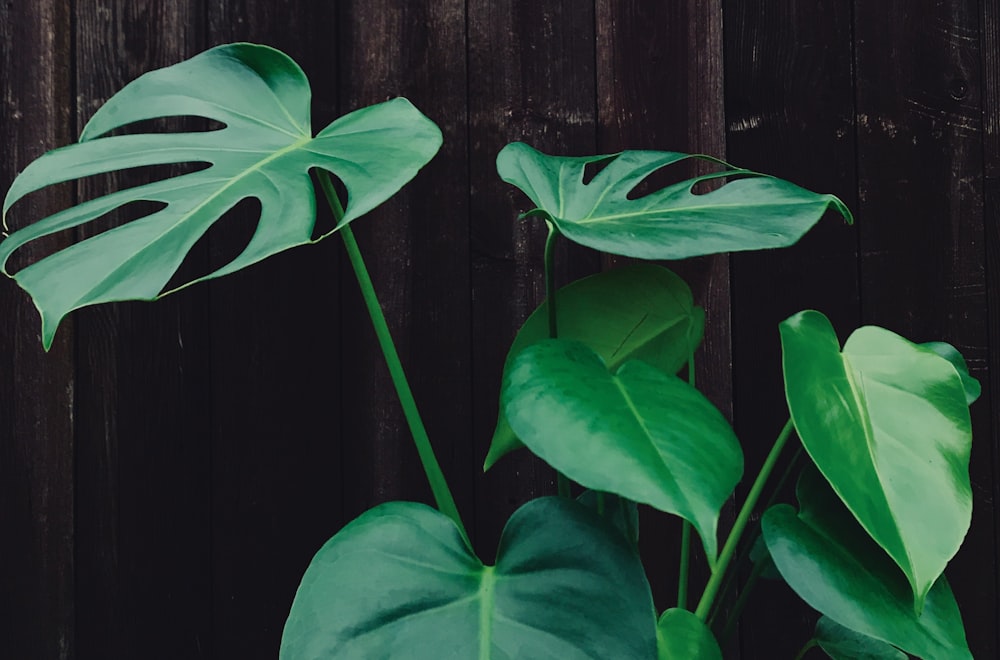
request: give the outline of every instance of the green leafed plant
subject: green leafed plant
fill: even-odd
[[[233,43],[141,77],[110,99],[87,124],[79,143],[43,155],[14,181],[4,201],[4,215],[19,199],[50,184],[140,166],[196,162],[208,167],[85,201],[11,233],[0,245],[0,265],[30,293],[41,315],[43,344],[48,348],[61,318],[82,306],[117,300],[159,298],[194,242],[229,209],[248,197],[261,201],[261,221],[244,252],[202,280],[237,271],[277,252],[317,240],[315,175],[354,268],[437,506],[394,502],[380,504],[343,528],[320,549],[305,572],[284,627],[281,658],[640,658],[717,660],[734,620],[723,621],[717,603],[736,580],[737,555],[753,549],[754,568],[733,611],[737,617],[759,575],[778,575],[823,617],[804,649],[818,647],[834,658],[970,657],[957,605],[942,572],[965,536],[971,511],[968,465],[971,436],[968,407],[980,393],[961,355],[947,343],[914,344],[881,328],[862,327],[841,347],[829,322],[819,312],[803,311],[780,324],[790,418],[755,476],[727,538],[718,539],[718,515],[744,473],[742,449],[726,418],[694,387],[694,363],[706,319],[683,280],[660,265],[638,264],[594,275],[556,290],[552,275],[556,241],[562,238],[614,254],[652,260],[791,246],[830,209],[852,221],[840,200],[703,156],[643,151],[579,158],[547,156],[520,142],[506,146],[496,160],[500,176],[523,191],[549,229],[545,263],[548,298],[519,331],[504,366],[500,414],[485,467],[523,446],[557,469],[560,495],[531,501],[511,516],[492,564],[479,559],[427,437],[349,223],[392,196],[432,158],[442,142],[438,128],[403,98],[352,112],[314,134],[309,117],[310,90],[304,74],[286,55],[264,46]],[[683,519],[678,602],[657,616],[638,551],[638,504]],[[88,238],[10,274],[7,263],[17,249],[40,237],[83,225],[136,200],[159,204],[144,217]],[[768,507],[760,531],[750,521],[780,456],[798,437],[807,457],[796,503]],[[222,129],[190,133],[110,134],[137,121],[189,115],[219,122]],[[638,194],[651,174],[691,158],[715,163],[718,171]],[[687,588],[692,529],[700,538],[712,574],[700,598],[689,608]],[[331,173],[345,184],[346,206],[333,187]],[[589,489],[573,500],[574,483]]]

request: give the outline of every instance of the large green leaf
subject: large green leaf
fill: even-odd
[[[470,553],[451,519],[424,505],[394,502],[374,508],[344,528],[318,552],[303,577],[283,633],[280,658],[299,660],[342,658],[436,660],[544,659],[653,658],[656,653],[656,622],[651,596],[639,558],[623,536],[578,502],[563,498],[544,498],[527,503],[512,516],[503,532],[495,566],[486,566]]]
[[[867,636],[840,625],[828,617],[822,616],[817,623],[814,637],[814,641],[832,660],[908,660],[908,655],[887,643]]]
[[[245,198],[257,198],[262,205],[260,224],[245,250],[230,263],[200,280],[231,273],[285,249],[311,242],[315,219],[315,196],[309,172],[312,167],[334,172],[347,188],[349,203],[339,227],[364,214],[399,190],[439,150],[441,131],[403,98],[344,115],[313,138],[310,115],[311,94],[306,76],[290,58],[273,48],[246,43],[216,47],[181,63],[140,76],[107,101],[86,125],[78,144],[51,151],[29,165],[15,180],[4,201],[4,219],[10,207],[26,194],[55,183],[106,172],[151,165],[188,162],[212,164],[206,169],[108,194],[57,213],[11,234],[0,246],[0,264],[6,273],[7,258],[19,247],[42,236],[86,223],[128,203],[143,200],[167,205],[142,218],[85,240],[20,270],[14,278],[31,294],[42,316],[43,342],[47,349],[61,319],[73,309],[108,301],[157,298],[192,246],[221,215]],[[190,133],[145,133],[101,138],[112,130],[144,119],[182,115],[208,118],[225,124],[221,130]]]
[[[927,660],[952,660],[971,659],[959,610],[945,578],[941,576],[927,594],[923,611],[918,615],[912,607],[912,594],[907,579],[891,559],[874,543],[815,470],[808,470],[800,480],[797,491],[800,508],[798,513],[789,505],[777,505],[767,510],[762,520],[762,530],[772,558],[786,582],[811,606],[846,628],[893,645]]]
[[[529,449],[570,478],[588,488],[614,493],[688,519],[700,535],[709,561],[714,564],[717,548],[716,527],[720,510],[741,477],[744,459],[738,442],[726,419],[701,393],[676,376],[666,374],[641,361],[628,361],[612,375],[598,354],[579,342],[557,339],[532,344],[514,358],[503,381],[501,397],[505,413],[515,433]]]
[[[629,197],[635,187],[656,170],[694,157],[722,164],[715,159],[672,152],[626,151],[619,154],[584,157],[557,157],[544,154],[521,142],[507,145],[497,157],[497,169],[502,179],[523,191],[537,207],[531,213],[549,218],[563,235],[580,244],[610,253],[649,259],[678,259],[723,252],[791,246],[832,207],[851,223],[853,219],[845,205],[833,195],[818,195],[781,179],[735,168],[686,180],[633,200]],[[707,194],[694,194],[696,185],[722,177],[740,177]],[[588,183],[584,183],[587,165],[604,166]]]
[[[722,660],[722,653],[717,641],[706,624],[691,612],[683,609],[672,608],[665,611],[657,622],[658,660]]]
[[[635,264],[586,277],[561,288],[557,293],[557,324],[560,338],[580,340],[601,356],[611,370],[628,360],[641,359],[668,373],[675,373],[689,360],[702,338],[704,326],[704,310],[694,305],[690,289],[682,279],[667,269],[653,264]],[[548,306],[546,301],[525,321],[514,340],[505,363],[505,372],[513,357],[527,346],[548,337]],[[503,455],[523,446],[511,429],[501,410],[484,468],[488,469]]]
[[[968,470],[971,442],[971,425],[962,378],[950,362],[929,349],[920,347],[885,329],[865,326],[852,334],[841,352],[835,332],[826,318],[818,312],[805,311],[786,320],[780,325],[786,394],[794,425],[809,455],[859,522],[902,568],[912,586],[916,610],[961,543],[970,525],[972,504]]]

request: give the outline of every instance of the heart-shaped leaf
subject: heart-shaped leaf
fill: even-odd
[[[612,375],[598,354],[579,342],[557,339],[532,344],[514,358],[503,381],[501,397],[505,413],[515,433],[531,451],[573,480],[590,489],[611,492],[687,519],[700,535],[709,561],[714,565],[717,548],[716,528],[719,512],[742,475],[743,455],[734,433],[723,415],[703,395],[682,379],[664,373],[641,361],[626,362]]]
[[[511,143],[498,154],[497,169],[502,179],[523,191],[537,207],[531,214],[541,214],[551,220],[563,235],[577,243],[606,252],[648,259],[678,259],[723,252],[791,246],[832,207],[851,223],[852,215],[836,196],[813,193],[783,180],[728,166],[717,159],[671,152],[627,151],[618,154],[587,157],[557,157],[544,154],[523,143]],[[656,170],[694,157],[727,166],[726,171],[701,176],[669,186],[634,200],[629,197],[635,187]],[[711,192],[696,195],[693,190],[699,183],[735,176],[740,177]],[[592,164],[605,165],[588,183],[584,183],[586,167]]]
[[[833,660],[908,660],[908,655],[891,645],[849,629],[837,623],[828,617],[822,616],[817,623],[813,641]]]
[[[710,629],[695,614],[683,609],[673,608],[665,611],[659,620],[657,627],[658,660],[722,660],[721,650]]]
[[[554,660],[605,658],[653,658],[656,652],[655,617],[651,596],[638,556],[622,536],[583,505],[565,498],[542,498],[528,503],[512,515],[501,537],[496,566],[485,566],[471,553],[450,518],[424,505],[396,502],[377,506],[344,528],[318,552],[303,577],[284,629],[280,657],[291,660],[347,658],[406,658],[411,660],[546,658]]]
[[[56,213],[14,233],[0,245],[0,264],[7,275],[6,262],[16,249],[36,238],[81,225],[133,201],[159,202],[166,206],[147,216],[82,241],[20,270],[14,278],[31,294],[42,316],[43,342],[47,349],[61,319],[73,309],[108,301],[157,299],[191,247],[223,214],[245,198],[258,198],[262,207],[260,224],[245,250],[231,262],[200,280],[228,274],[288,248],[310,243],[315,221],[315,196],[309,172],[312,167],[334,172],[346,186],[350,202],[338,228],[372,209],[400,189],[436,153],[442,141],[439,129],[403,98],[344,115],[313,138],[310,115],[311,90],[301,68],[284,54],[267,46],[235,44],[213,48],[179,64],[145,74],[123,88],[103,105],[84,128],[80,143],[49,152],[30,164],[15,180],[4,201],[4,219],[10,207],[28,193],[55,183],[128,168],[171,163],[209,163],[206,169],[116,192]],[[146,133],[101,138],[114,129],[142,120],[172,116],[198,116],[224,123],[222,130],[190,133]]]
[[[824,315],[808,310],[786,320],[780,325],[786,394],[794,425],[808,453],[842,500],[876,542],[896,561],[911,583],[916,610],[961,543],[970,525],[972,504],[968,470],[971,442],[971,423],[962,379],[949,361],[881,327],[863,327],[852,334],[841,352],[834,330]]]
[[[806,470],[799,482],[796,493],[801,507],[798,513],[789,505],[777,505],[767,510],[762,520],[762,530],[773,561],[790,587],[811,606],[846,628],[893,645],[927,660],[952,660],[971,659],[959,610],[945,578],[941,576],[927,594],[923,611],[918,615],[912,607],[912,593],[906,577],[880,547],[874,543],[815,470]]]
[[[601,356],[610,369],[615,369],[627,360],[641,359],[668,373],[675,373],[685,364],[701,342],[704,328],[704,310],[694,305],[690,289],[682,279],[668,269],[652,264],[635,264],[586,277],[561,288],[557,293],[557,324],[560,337],[581,341]],[[524,323],[516,336],[507,356],[505,371],[513,357],[527,346],[548,337],[548,305],[544,302]],[[488,469],[503,455],[523,446],[511,429],[501,410],[484,468]]]

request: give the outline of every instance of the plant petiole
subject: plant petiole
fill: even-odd
[[[435,455],[393,341],[373,284],[350,226],[346,225],[339,229],[350,261],[356,276],[380,346],[386,362],[425,473],[438,509],[454,520],[467,546],[472,550],[471,543],[449,487]],[[318,176],[321,186],[335,219],[338,224],[343,217],[344,211],[329,175],[325,170],[318,170]]]

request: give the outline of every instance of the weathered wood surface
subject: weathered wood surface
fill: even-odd
[[[547,152],[576,155],[640,148],[706,152],[841,196],[858,214],[855,228],[829,218],[791,250],[717,257],[677,265],[709,312],[710,331],[698,362],[698,384],[735,421],[752,475],[785,418],[776,324],[806,306],[829,314],[842,338],[860,323],[879,323],[918,340],[945,339],[962,349],[985,392],[973,409],[976,442],[972,467],[976,512],[967,543],[950,573],[976,657],[997,657],[999,434],[993,394],[1000,385],[1000,16],[994,3],[962,0],[877,3],[707,2],[444,0],[309,3],[302,0],[54,1],[0,4],[0,185],[45,150],[70,142],[98,105],[138,73],[181,60],[215,44],[242,40],[269,43],[293,55],[313,81],[314,126],[361,106],[405,94],[443,129],[443,152],[401,194],[355,226],[405,367],[460,508],[484,560],[490,560],[505,519],[523,501],[555,490],[553,472],[523,451],[505,458],[485,476],[480,470],[496,417],[501,365],[516,328],[544,297],[541,262],[545,231],[537,222],[515,220],[528,201],[496,177],[493,159],[507,141],[524,140]],[[340,244],[335,238],[153,304],[129,303],[79,311],[61,328],[49,355],[41,352],[34,308],[14,283],[0,282],[5,324],[0,337],[0,606],[0,656],[21,658],[273,658],[300,573],[322,542],[363,509],[391,498],[430,500],[405,425]],[[786,588],[765,584],[726,653],[733,658],[793,657],[815,619]],[[183,269],[197,274],[236,255],[256,222],[250,205],[231,214],[197,246]],[[672,604],[678,528],[651,515],[642,534],[659,606]],[[131,173],[59,188],[15,206],[14,225],[136,177]],[[614,260],[561,246],[560,282],[612,265]],[[60,236],[17,258],[34,259],[71,238]]]

